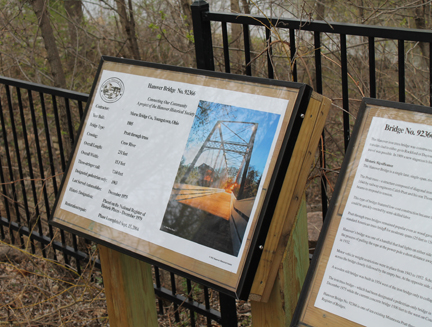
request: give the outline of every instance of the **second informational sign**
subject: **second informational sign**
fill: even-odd
[[[325,233],[320,254],[309,277],[309,293],[303,295],[303,307],[298,309],[297,325],[323,326],[331,322],[331,326],[432,326],[432,167],[432,117],[427,108],[371,100],[367,100],[359,119],[357,132],[351,140],[354,144],[347,156],[339,191],[330,216],[331,221]]]
[[[235,80],[223,80],[187,71],[183,72],[157,66],[132,64],[123,60],[105,59],[98,74],[79,141],[70,165],[54,215],[53,222],[162,263],[200,276],[234,291],[246,260],[251,241],[277,162],[285,137],[289,137],[293,119],[300,116],[298,95],[305,90],[251,83]]]

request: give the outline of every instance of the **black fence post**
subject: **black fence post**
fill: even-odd
[[[191,6],[193,25],[195,48],[197,68],[199,69],[212,70],[214,71],[214,64],[212,42],[211,26],[210,21],[204,21],[204,14],[209,11],[209,5],[206,1],[202,0],[195,0]]]
[[[234,298],[230,296],[226,295],[222,293],[219,293],[220,308],[221,318],[221,325],[224,327],[237,327],[238,320],[237,319],[236,303]]]

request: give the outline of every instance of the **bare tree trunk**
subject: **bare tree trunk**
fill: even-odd
[[[251,13],[249,3],[247,0],[241,0],[242,6],[243,8],[243,12],[248,15],[252,14]]]
[[[429,6],[430,4],[426,5],[425,0],[422,0],[422,6],[415,7],[414,12],[414,19],[416,27],[416,28],[421,29],[426,29],[426,6]],[[427,64],[427,58],[429,57],[429,53],[428,44],[424,42],[420,42],[419,45],[425,63]]]
[[[237,24],[231,24],[232,44],[235,46],[240,47],[239,45],[239,41],[242,33],[241,29],[241,25]],[[239,0],[230,0],[230,8],[232,13],[240,13],[240,9]]]
[[[66,80],[62,64],[51,24],[50,17],[47,8],[48,4],[48,0],[31,0],[32,6],[38,20],[38,25],[41,31],[42,36],[47,54],[48,63],[49,63],[54,81],[54,86],[62,88],[66,88]],[[69,134],[66,110],[64,104],[59,102],[58,105],[61,128],[64,136],[63,143],[64,151],[67,158],[71,152],[71,145],[70,138],[67,137]]]
[[[121,24],[125,35],[127,39],[127,43],[131,58],[138,60],[141,60],[140,53],[136,33],[134,16],[133,14],[132,1],[128,0],[128,4],[127,6],[125,0],[116,0],[117,9]]]
[[[54,79],[54,85],[57,87],[66,88],[66,81],[63,69],[55,39],[48,12],[47,7],[48,3],[44,0],[32,0],[33,9],[37,17],[39,26],[47,53],[47,58],[50,65],[52,75]]]
[[[232,65],[231,70],[234,73],[242,73],[243,69],[242,68],[244,61],[242,53],[240,50],[243,47],[241,46],[242,26],[239,24],[231,24],[231,45],[235,50],[231,58]],[[240,13],[240,9],[239,0],[230,0],[230,6],[231,12],[236,13]]]
[[[194,50],[194,44],[193,37],[189,37],[193,35],[193,26],[191,6],[192,0],[180,0],[179,2],[183,16],[184,26],[181,26],[182,30],[184,30],[187,34],[187,48],[191,51],[188,51],[182,55],[183,62],[186,67],[193,67],[195,63],[194,58],[191,54]]]
[[[316,19],[319,20],[325,20],[325,8],[326,0],[317,0],[316,3]]]
[[[79,36],[79,27],[83,21],[82,0],[64,0],[64,7],[66,11],[68,18],[68,28],[70,37],[71,51],[72,55],[69,55],[68,62],[68,68],[73,69],[75,62],[74,57],[76,57],[80,50],[80,46],[82,43]]]
[[[254,54],[253,56],[254,50],[254,45],[252,41],[250,43],[250,48],[252,61],[250,65],[251,65],[252,75],[254,75],[254,72],[258,64],[256,63],[258,62],[253,61],[253,59],[255,56]],[[241,0],[241,4],[243,9],[244,14],[249,15],[251,15],[250,5],[250,1],[246,0]]]
[[[359,0],[358,12],[359,12],[360,23],[364,23],[365,19],[364,10],[364,2],[363,0]]]
[[[72,46],[76,46],[78,39],[78,27],[82,22],[83,17],[82,4],[82,0],[64,0],[64,7],[66,11],[68,18],[68,29],[70,34],[70,38]]]
[[[193,26],[192,20],[191,5],[190,0],[180,0],[181,5],[183,13],[184,17],[185,15],[185,19],[188,29],[191,30],[192,30]]]

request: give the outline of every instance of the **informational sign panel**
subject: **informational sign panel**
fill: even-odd
[[[365,99],[353,135],[331,206],[320,240],[320,244],[294,319],[294,326],[432,326],[432,246],[432,110],[429,108]]]
[[[279,195],[271,189],[281,161],[290,156],[286,146],[289,139],[295,138],[302,121],[300,103],[311,91],[303,84],[274,82],[219,74],[105,57],[101,63],[90,98],[78,141],[65,178],[52,220],[53,224],[71,229],[128,253],[177,269],[237,295],[242,276],[247,272],[245,268],[259,221],[266,215],[266,201]]]

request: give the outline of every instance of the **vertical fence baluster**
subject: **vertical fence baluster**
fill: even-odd
[[[323,131],[321,138],[319,146],[320,159],[321,177],[321,196],[322,208],[323,220],[327,212],[327,182],[325,177],[326,171],[325,145],[325,136]],[[320,32],[314,31],[315,65],[315,91],[322,94],[323,90],[322,83],[322,74],[321,51],[321,45]]]
[[[296,51],[297,51],[296,46],[296,40],[295,31],[294,29],[290,29],[290,51],[291,61],[292,77],[294,82],[297,82],[298,79],[297,74],[297,70]]]
[[[52,149],[52,145],[47,114],[47,107],[46,109],[44,94],[41,92],[39,92],[39,97],[41,105],[44,126],[46,142],[46,147],[48,154],[49,163],[51,176],[46,177],[50,178],[53,186],[53,191],[55,195],[58,193],[57,184],[57,180]],[[46,188],[47,190],[47,181],[46,182],[44,190],[45,205],[48,218],[51,213],[51,211],[48,194]],[[49,224],[49,233],[51,240],[54,240],[54,234],[53,230],[52,225]],[[54,259],[57,260],[57,254],[53,246],[53,251]]]
[[[71,145],[71,150],[74,143],[75,136],[74,134],[74,130],[73,126],[71,113],[70,102],[66,97],[63,97],[65,104],[68,126],[69,138]],[[75,252],[78,252],[78,248],[77,237],[75,234],[71,233],[72,240],[73,246]],[[78,258],[75,258],[76,262],[77,273],[81,275],[81,270],[80,261]],[[67,159],[68,161],[71,154],[67,153]]]
[[[10,186],[12,194],[8,194],[7,189],[7,185],[3,184],[4,195],[9,197],[8,198],[4,197],[6,210],[8,217],[7,217],[10,223],[12,220],[12,215],[9,209],[10,202],[11,200],[15,211],[18,211],[15,183],[13,183],[14,179],[11,160],[8,140],[6,127],[5,118],[3,114],[3,106],[0,101],[0,116],[3,138],[4,145],[3,145],[6,157],[7,166],[9,171],[9,181],[12,182]],[[12,226],[9,222],[9,236],[13,245],[15,242],[15,236],[13,232]],[[3,166],[0,167],[3,169]]]
[[[173,295],[176,295],[176,289],[175,274],[171,272],[170,271],[171,285],[171,291]],[[173,303],[174,312],[175,320],[176,322],[180,322],[180,318],[179,314],[178,305],[175,303]]]
[[[30,183],[32,191],[33,201],[35,208],[33,213],[34,217],[30,217],[30,213],[28,208],[28,204],[26,204],[26,210],[28,211],[27,218],[27,226],[29,230],[29,240],[31,247],[33,253],[35,253],[35,247],[31,237],[31,233],[34,227],[36,227],[36,219],[38,220],[39,215],[38,202],[37,200],[35,183],[31,158],[30,145],[29,147],[28,137],[25,119],[22,98],[20,89],[16,88],[17,95],[18,99],[20,118],[21,118],[22,136],[24,140],[24,144],[25,148],[27,166],[29,171]],[[31,221],[30,218],[34,218],[34,222]],[[24,190],[25,194],[26,192],[25,188]]]
[[[315,91],[321,94],[322,94],[323,89],[322,84],[322,70],[321,49],[321,40],[320,36],[321,36],[320,32],[315,31],[314,34],[314,50],[315,56],[314,54],[315,62]]]
[[[342,87],[343,109],[345,110],[343,113],[343,131],[345,151],[347,150],[348,145],[350,137],[349,111],[349,100],[348,77],[348,65],[347,52],[346,37],[345,33],[340,35],[341,51],[341,63],[342,83]]]
[[[154,274],[155,278],[156,287],[160,289],[161,288],[160,273],[159,267],[155,266],[153,266],[154,270]],[[158,297],[158,301],[159,311],[160,314],[164,314],[164,309],[162,300]]]
[[[250,48],[250,38],[249,25],[247,24],[243,24],[243,29],[244,45],[245,57],[246,71],[246,75],[251,76],[252,76],[252,66]]]
[[[48,199],[45,181],[43,164],[41,152],[39,136],[39,132],[37,128],[37,123],[35,113],[34,103],[32,93],[29,89],[27,92],[33,129],[33,133],[35,140],[36,153],[39,170],[41,181],[40,183],[43,189],[43,196],[45,203]],[[44,235],[44,234],[41,222],[42,222],[42,216],[40,212],[39,205],[42,201],[39,199],[37,199],[36,190],[33,190],[33,195],[37,201],[36,206],[36,211],[38,223],[38,227],[40,235]],[[41,243],[43,256],[46,257],[45,244]]]
[[[267,25],[265,30],[266,34],[266,46],[268,47],[267,54],[267,62],[268,78],[273,79],[274,79],[274,69],[272,59],[272,50],[271,41],[272,43],[271,32],[270,27],[267,27]]]
[[[370,97],[372,98],[376,98],[377,94],[376,93],[376,73],[375,52],[375,41],[374,37],[370,37],[368,38],[369,50],[369,70],[370,90]]]
[[[404,44],[404,40],[398,40],[398,65],[399,95],[399,102],[405,102],[405,61]]]
[[[65,103],[65,107],[68,125],[68,126],[69,137],[70,141],[72,147],[74,143],[74,131],[71,114],[70,103],[69,99],[68,99],[64,97],[63,99]],[[70,155],[68,152],[66,155]],[[69,158],[70,157],[66,158],[69,159]]]
[[[77,252],[78,252],[77,236],[75,234],[71,234],[73,245],[74,251]],[[76,256],[75,258],[76,262],[76,266],[77,272],[80,276],[81,274],[81,270],[80,261]]]
[[[55,119],[55,123],[58,141],[61,166],[62,173],[63,171],[64,173],[66,169],[66,165],[62,136],[62,131],[60,123],[59,113],[59,109],[57,104],[57,100],[55,95],[52,95],[51,99],[52,99],[54,117]],[[65,233],[63,229],[60,229],[60,233],[65,263],[69,265],[70,263],[68,255],[67,255],[65,247],[66,247],[66,237]],[[58,194],[57,192],[56,192],[55,193],[56,198]]]
[[[225,71],[226,73],[230,73],[230,63],[229,50],[228,35],[227,26],[226,22],[222,22],[222,27],[223,47],[224,57],[225,67]]]
[[[432,42],[430,43],[429,44],[429,104],[432,108]]]
[[[210,305],[209,292],[207,287],[205,286],[203,287],[204,295],[204,304],[206,309],[209,310],[210,310]],[[207,318],[207,327],[211,327],[212,325],[211,320],[208,316]]]
[[[66,169],[66,163],[64,153],[63,142],[61,124],[60,126],[59,110],[57,104],[57,100],[56,98],[53,94],[51,98],[52,100],[53,110],[54,116],[57,135],[59,148],[61,167],[63,173]],[[56,195],[57,197],[57,192]]]
[[[0,156],[0,182],[2,187],[2,191],[3,195],[1,197],[3,201],[5,210],[6,212],[6,219],[10,221],[10,214],[9,210],[8,201],[6,197],[6,188],[5,179],[3,173],[1,154]],[[1,239],[5,241],[6,235],[3,226],[3,225],[2,221],[0,221],[0,231]],[[0,220],[2,220],[3,220],[3,216],[2,218],[0,214]],[[1,106],[0,109],[1,111]]]
[[[52,143],[50,134],[48,118],[47,113],[47,108],[46,108],[44,95],[41,91],[39,94],[41,103],[43,117],[44,123],[44,127],[48,154],[50,166],[51,177],[53,186],[54,194],[55,196],[58,192],[57,183],[57,179],[55,167],[53,154],[52,151],[53,144]],[[49,211],[50,207],[48,205],[47,209],[48,217],[49,215]]]
[[[187,295],[188,301],[192,303],[193,302],[192,285],[190,280],[188,279],[186,279],[187,287]],[[191,309],[189,310],[190,314],[190,319],[191,323],[190,324],[191,326],[195,326],[195,319],[194,310]]]
[[[25,213],[28,221],[29,218],[29,214],[27,198],[25,190],[24,178],[20,153],[18,137],[15,123],[11,91],[9,87],[10,86],[6,86],[6,92],[8,104],[10,120],[15,152],[16,163],[18,167],[18,175],[19,173],[18,179],[20,180],[22,200],[24,205]],[[20,227],[22,223],[18,206],[19,199],[17,192],[15,197],[16,213],[16,220]],[[24,246],[24,241],[22,233],[18,230],[19,238],[20,238],[21,246]],[[15,183],[15,178],[10,181]]]
[[[78,107],[80,121],[83,117],[83,105],[82,101],[78,101]]]

